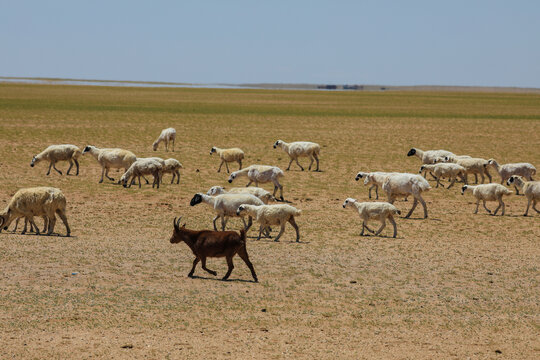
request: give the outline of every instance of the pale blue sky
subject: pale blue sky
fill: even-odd
[[[275,0],[227,1],[53,1],[0,0],[0,76],[14,76],[211,83],[346,83],[394,85],[460,85],[540,87],[540,1],[460,1],[360,1]]]

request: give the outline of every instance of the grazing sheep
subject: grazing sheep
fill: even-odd
[[[480,175],[482,184],[483,182],[484,184],[485,174],[488,178],[488,182],[491,182],[492,178],[489,172],[485,167],[487,160],[480,158],[468,158],[450,157],[446,156],[443,162],[450,163],[455,163],[465,168],[465,173],[463,181],[468,184],[468,174],[474,174],[476,184],[478,184],[478,175]]]
[[[369,189],[369,197],[371,200],[371,189],[375,188],[376,195],[376,199],[378,199],[378,188],[382,186],[387,177],[392,174],[398,174],[394,172],[358,172],[355,178],[356,182],[357,181],[365,176],[364,186],[369,185],[373,185]]]
[[[156,151],[160,142],[165,141],[165,146],[167,152],[168,150],[168,146],[171,141],[172,143],[172,150],[174,153],[174,149],[176,134],[176,130],[173,128],[169,128],[162,130],[162,131],[159,137],[154,141],[153,146],[153,150]]]
[[[120,182],[124,187],[130,187],[137,176],[138,180],[140,189],[141,187],[141,176],[148,175],[152,175],[154,179],[152,186],[152,188],[157,185],[158,190],[163,170],[163,162],[153,158],[140,158],[135,161],[121,177]]]
[[[271,193],[261,188],[256,187],[233,188],[226,190],[220,186],[213,186],[208,190],[207,195],[214,196],[225,194],[231,194],[244,193],[251,194],[257,197],[262,200],[264,204],[268,204],[268,201],[275,200]]]
[[[409,194],[413,195],[414,199],[412,207],[405,218],[409,218],[419,202],[422,204],[424,211],[424,218],[428,218],[427,206],[421,195],[422,192],[430,190],[431,188],[427,180],[419,175],[404,173],[395,174],[389,175],[385,181],[382,187],[386,193],[388,198],[388,202],[392,204],[395,200],[396,197],[401,197],[406,196]]]
[[[293,160],[295,161],[302,171],[305,171],[298,161],[298,157],[309,157],[311,161],[308,170],[311,170],[312,165],[315,160],[316,162],[316,167],[315,171],[319,171],[319,163],[320,145],[316,143],[310,142],[297,142],[287,143],[281,140],[277,140],[273,146],[274,149],[278,147],[278,146],[288,154],[290,158],[289,164],[286,170],[289,170]]]
[[[235,148],[223,149],[216,147],[211,147],[210,155],[217,153],[221,159],[221,163],[219,167],[217,172],[219,173],[224,162],[226,166],[227,173],[229,173],[228,162],[238,162],[240,171],[242,168],[242,161],[244,158],[244,152],[239,148]]]
[[[234,267],[232,259],[237,253],[246,264],[250,270],[254,281],[259,282],[253,266],[249,259],[246,247],[246,232],[242,229],[239,234],[233,231],[222,231],[222,232],[206,230],[198,231],[186,229],[185,224],[180,227],[181,216],[178,220],[174,219],[174,230],[169,242],[173,244],[183,241],[189,246],[196,258],[193,262],[193,266],[187,277],[193,277],[196,265],[201,261],[203,269],[214,276],[218,273],[206,267],[206,259],[209,257],[225,257],[228,265],[228,270],[222,280],[228,279]]]
[[[261,205],[265,204],[260,199],[253,195],[249,194],[224,194],[216,196],[211,196],[200,193],[196,193],[190,202],[190,206],[194,206],[202,202],[203,202],[213,208],[216,213],[216,216],[213,220],[214,230],[217,231],[216,222],[217,218],[221,218],[222,230],[224,231],[229,217],[241,217],[244,224],[244,228],[247,232],[252,224],[252,218],[250,215],[248,219],[248,224],[245,223],[244,215],[240,216],[236,214],[237,207],[243,204]]]
[[[362,226],[362,230],[360,234],[362,237],[364,234],[364,229],[366,229],[373,234],[375,232],[367,226],[367,222],[371,219],[377,219],[381,222],[381,226],[375,234],[375,237],[379,235],[386,225],[386,219],[388,219],[393,226],[394,231],[393,236],[395,239],[397,235],[397,228],[393,215],[402,213],[393,205],[386,202],[357,202],[357,200],[352,198],[347,198],[343,204],[343,208],[349,207],[357,211],[363,220]]]
[[[440,183],[440,178],[448,178],[451,182],[447,189],[449,189],[453,186],[456,180],[459,175],[465,182],[465,168],[457,164],[451,163],[438,163],[436,164],[426,164],[421,166],[419,173],[421,173],[426,170],[430,172],[435,175],[437,183],[436,189],[441,185],[444,189],[444,185]]]
[[[484,165],[485,168],[492,167],[495,169],[501,178],[501,184],[502,184],[513,175],[517,175],[521,176],[530,181],[534,181],[533,180],[532,176],[536,174],[536,168],[532,164],[528,163],[512,163],[501,165],[499,165],[497,161],[493,159],[489,159],[486,165]],[[516,186],[516,195],[519,195],[519,191]]]
[[[179,184],[180,178],[180,174],[179,169],[183,168],[182,164],[177,160],[173,158],[171,158],[164,160],[165,164],[163,168],[163,174],[169,173],[173,174],[172,175],[171,183],[172,185],[176,176],[177,182],[177,184]]]
[[[456,156],[453,153],[445,150],[432,150],[424,151],[417,148],[411,148],[407,154],[407,156],[416,156],[421,160],[423,164],[432,164],[441,159],[438,158],[443,158],[446,156]],[[426,178],[427,171],[423,174]]]
[[[464,185],[462,188],[462,195],[464,195],[465,191],[470,190],[477,199],[476,208],[473,214],[477,214],[480,200],[483,200],[483,205],[487,212],[491,214],[491,212],[486,206],[486,201],[498,201],[499,205],[493,213],[494,216],[502,205],[502,211],[501,215],[504,215],[505,211],[505,205],[502,199],[503,196],[512,194],[512,192],[502,185],[494,183],[489,184],[471,185]]]
[[[538,213],[540,212],[536,207],[537,202],[540,201],[540,181],[526,181],[522,176],[516,175],[512,175],[507,181],[507,185],[513,185],[517,188],[519,188],[528,200],[526,211],[524,214],[524,217],[528,215],[529,208],[532,202],[534,210]]]
[[[100,149],[91,145],[87,145],[82,152],[83,154],[90,153],[102,167],[102,174],[99,183],[103,183],[104,174],[109,180],[114,181],[114,179],[108,176],[109,169],[114,168],[123,168],[126,172],[132,164],[138,159],[131,151],[117,148],[106,148]]]
[[[276,243],[284,232],[286,223],[288,222],[296,229],[296,242],[299,242],[300,237],[299,230],[294,218],[296,216],[300,216],[301,211],[287,204],[267,205],[252,205],[244,204],[239,206],[236,212],[239,216],[246,214],[254,217],[256,221],[260,223],[259,234],[257,240],[259,240],[263,231],[268,227],[272,225],[280,225],[281,229],[279,233],[274,240]]]
[[[280,200],[284,201],[283,194],[283,186],[279,182],[279,178],[284,176],[283,172],[280,168],[272,166],[262,165],[252,165],[246,168],[233,172],[229,177],[228,182],[231,183],[238,177],[247,176],[250,181],[246,186],[247,188],[254,181],[257,188],[259,183],[265,183],[272,182],[274,185],[274,190],[273,194],[274,198],[278,189],[280,190]]]
[[[49,166],[48,171],[46,175],[49,175],[52,167],[62,176],[62,172],[56,168],[55,164],[59,161],[68,161],[70,165],[66,173],[68,176],[75,162],[76,168],[76,177],[79,173],[79,164],[78,159],[81,154],[80,148],[74,145],[66,144],[60,145],[52,145],[48,147],[43,151],[37,155],[33,156],[30,166],[33,167],[38,163],[43,160],[49,161]]]
[[[70,228],[67,221],[66,212],[66,199],[61,190],[51,187],[37,187],[33,188],[27,188],[18,190],[2,213],[0,213],[0,232],[2,227],[7,230],[12,221],[18,218],[22,217],[26,218],[35,229],[38,235],[40,231],[34,221],[34,216],[46,216],[48,219],[48,230],[47,234],[51,235],[54,229],[56,221],[55,213],[59,215],[65,226],[67,232],[66,236],[70,236]]]

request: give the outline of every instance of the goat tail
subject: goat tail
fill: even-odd
[[[244,243],[246,242],[246,231],[244,229],[240,229],[240,234],[241,238]]]

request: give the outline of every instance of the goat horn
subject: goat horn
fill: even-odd
[[[180,227],[180,222],[182,217],[181,215],[178,219],[177,221],[175,217],[175,223],[176,227],[180,228],[178,227]]]

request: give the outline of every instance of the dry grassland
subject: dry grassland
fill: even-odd
[[[361,224],[357,215],[340,207],[346,196],[367,201],[367,188],[353,180],[357,170],[419,171],[419,159],[405,157],[409,148],[447,149],[459,154],[496,158],[500,163],[528,161],[540,169],[540,94],[412,92],[364,93],[290,91],[130,88],[2,84],[0,88],[0,207],[5,205],[18,188],[42,185],[60,187],[68,198],[68,215],[73,237],[23,235],[3,231],[0,235],[0,353],[2,358],[307,358],[329,359],[390,358],[538,358],[540,354],[540,213],[524,218],[526,198],[514,195],[506,199],[508,216],[473,215],[474,201],[471,194],[461,195],[459,185],[449,190],[435,189],[425,194],[430,218],[422,220],[420,207],[410,219],[397,219],[399,237],[360,237]],[[212,215],[206,205],[188,206],[193,193],[226,183],[227,173],[215,173],[220,161],[209,153],[211,146],[240,147],[246,152],[245,164],[261,163],[287,167],[288,156],[271,145],[278,139],[315,141],[322,145],[320,173],[298,171],[294,164],[283,180],[285,198],[304,212],[298,219],[303,242],[294,243],[294,231],[289,225],[279,244],[269,240],[255,241],[256,231],[249,232],[248,251],[261,282],[252,284],[249,270],[237,256],[231,281],[223,282],[197,268],[196,279],[187,278],[193,257],[185,244],[170,245],[173,218],[182,214],[189,228],[210,228]],[[89,155],[82,158],[80,176],[46,175],[46,164],[29,167],[32,155],[55,143],[128,148],[140,156],[176,157],[184,166],[180,185],[125,189],[108,181],[98,185],[101,169]],[[151,145],[162,129],[171,126],[177,129],[176,153],[151,152]],[[225,259],[210,259],[208,266],[222,276],[226,270]],[[399,209],[408,211],[412,202],[398,202]],[[232,228],[239,229],[241,221],[231,220]],[[65,235],[61,221],[55,229]],[[383,234],[391,236],[391,225]],[[58,165],[65,172],[68,163]]]

